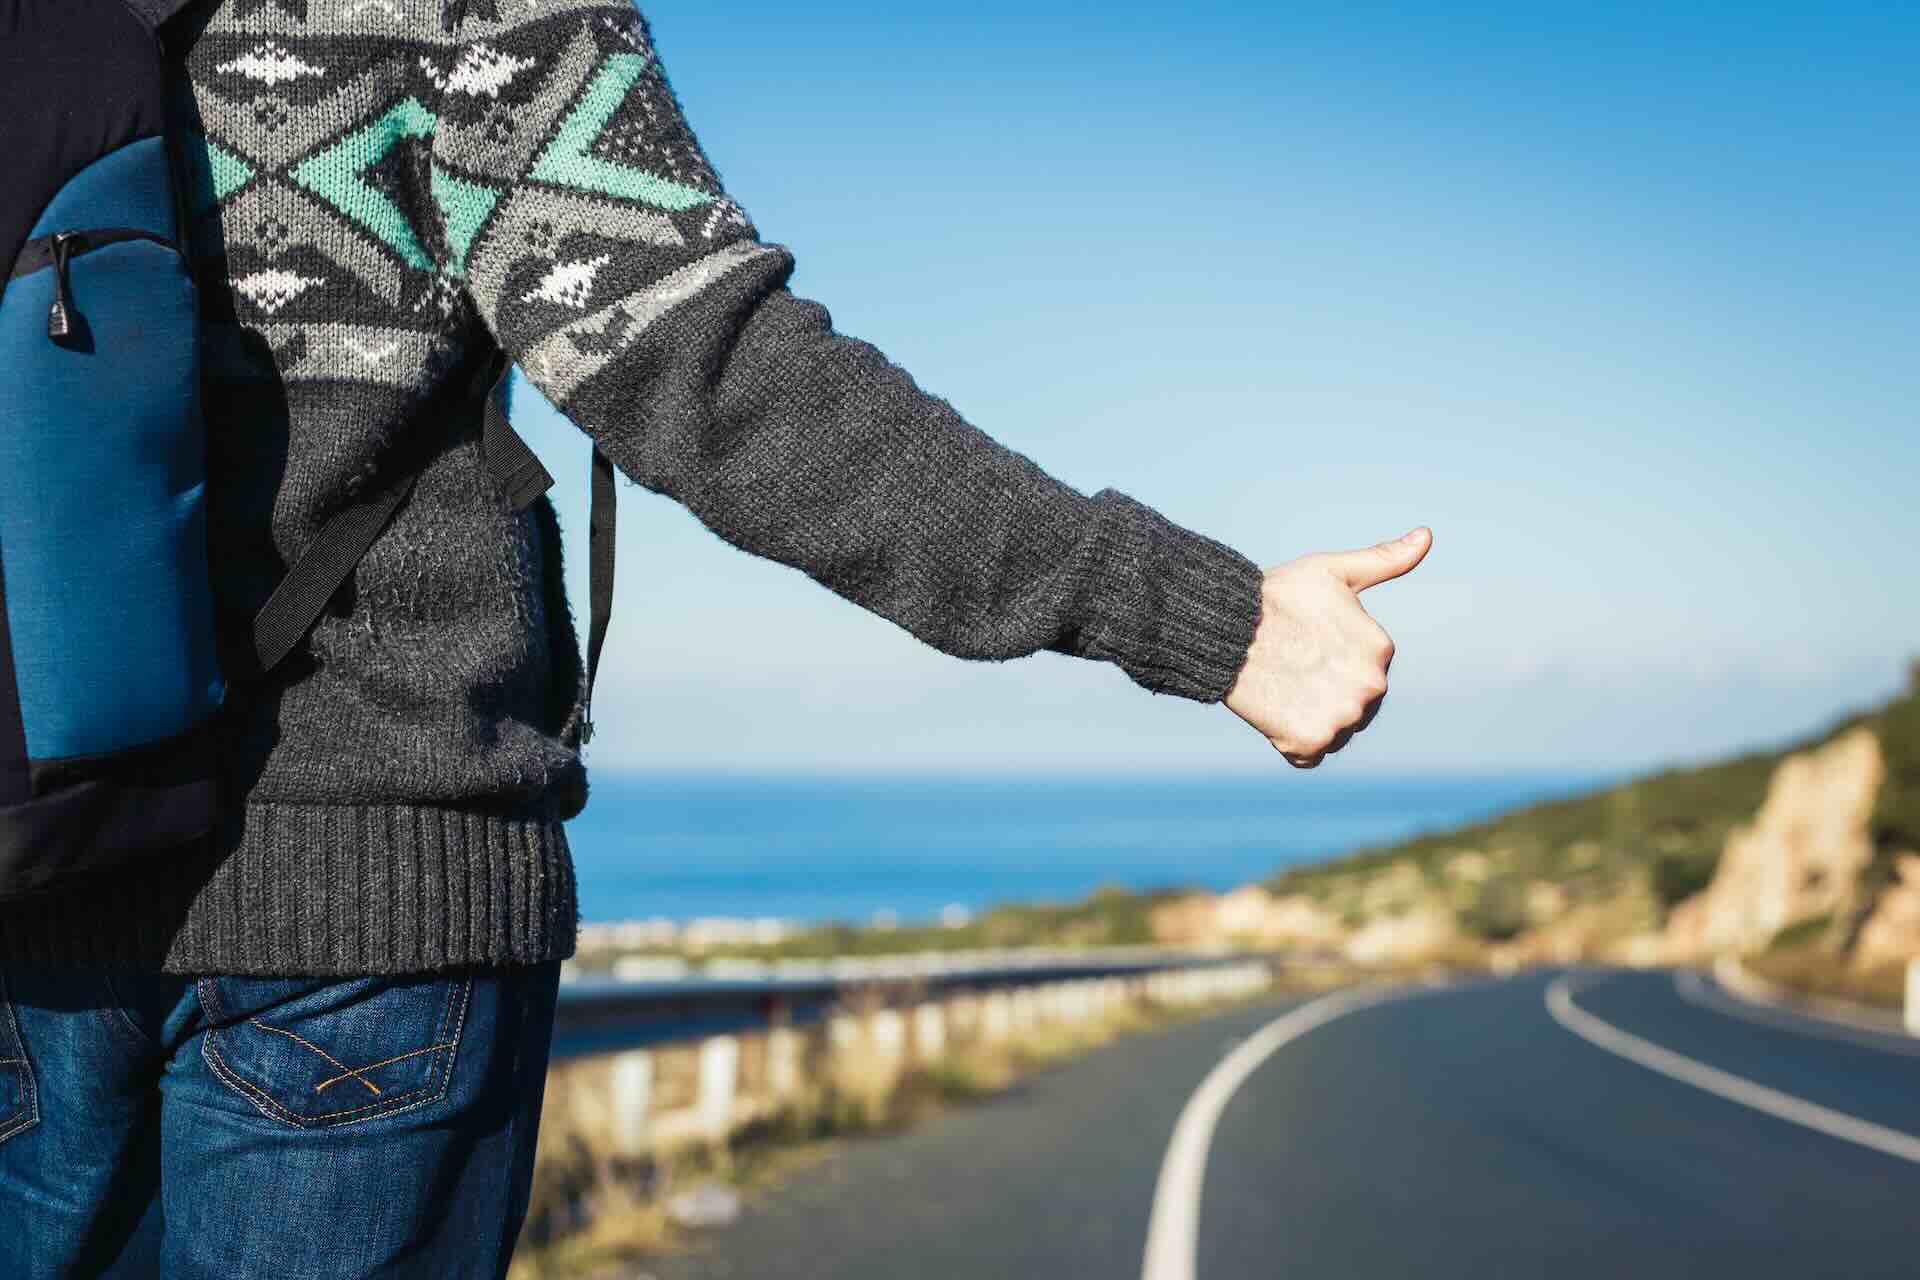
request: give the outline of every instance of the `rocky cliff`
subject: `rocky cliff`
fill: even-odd
[[[1730,950],[1744,952],[1766,947],[1783,929],[1804,922],[1834,919],[1859,893],[1861,877],[1875,858],[1870,822],[1886,769],[1878,736],[1860,727],[1817,749],[1788,756],[1774,771],[1763,804],[1751,823],[1736,830],[1726,844],[1710,885],[1674,908],[1665,930],[1668,954],[1677,959],[1695,959]]]

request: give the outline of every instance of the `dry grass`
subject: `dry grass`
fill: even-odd
[[[518,1249],[508,1272],[508,1280],[581,1280],[599,1275],[619,1275],[627,1263],[670,1248],[676,1237],[660,1202],[646,1199],[629,1189],[609,1188],[598,1211],[583,1228],[543,1247]]]

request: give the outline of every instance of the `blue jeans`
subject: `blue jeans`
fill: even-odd
[[[504,1273],[527,1208],[558,982],[558,961],[534,968],[349,979],[178,977],[100,969],[0,966],[0,1278],[85,1276],[303,1280],[337,1277],[498,1277]]]

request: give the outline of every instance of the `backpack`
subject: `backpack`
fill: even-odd
[[[413,487],[418,469],[333,514],[260,610],[249,638],[217,636],[207,548],[206,431],[200,408],[200,324],[177,137],[168,127],[164,24],[191,0],[0,0],[0,146],[9,179],[0,189],[0,901],[60,890],[138,859],[180,854],[208,838],[219,812],[216,725],[228,682],[261,678],[294,650]],[[483,444],[492,476],[517,511],[544,494],[553,479],[508,423],[507,403],[528,393],[497,349],[452,383],[454,395],[484,400]],[[611,463],[594,450],[589,692],[611,610],[613,491]]]

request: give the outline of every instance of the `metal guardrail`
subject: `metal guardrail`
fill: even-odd
[[[786,1026],[809,1026],[850,1005],[891,1007],[942,996],[1051,983],[1263,963],[1278,968],[1301,959],[1258,953],[1108,953],[1019,954],[991,961],[896,957],[881,961],[782,966],[752,975],[727,976],[704,974],[658,980],[585,977],[567,981],[560,990],[552,1055],[557,1060]]]

